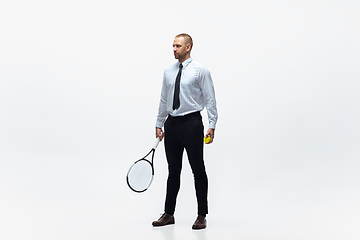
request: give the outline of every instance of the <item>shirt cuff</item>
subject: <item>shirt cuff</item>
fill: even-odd
[[[209,123],[209,128],[214,129],[215,129],[216,124],[212,122]]]
[[[165,120],[163,121],[156,121],[155,127],[160,128],[162,128],[164,125]]]

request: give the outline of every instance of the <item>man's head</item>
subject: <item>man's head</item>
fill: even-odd
[[[175,38],[173,44],[173,50],[175,58],[182,62],[189,58],[190,58],[190,53],[192,49],[193,43],[191,36],[187,34],[183,33],[184,34],[178,34]]]

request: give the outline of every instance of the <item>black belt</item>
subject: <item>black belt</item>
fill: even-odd
[[[184,121],[190,118],[195,117],[201,117],[200,111],[195,111],[197,112],[190,113],[183,116],[172,116],[169,114],[168,118],[170,118],[172,120],[180,121]]]

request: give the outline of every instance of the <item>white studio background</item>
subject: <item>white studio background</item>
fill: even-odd
[[[1,3],[0,12],[0,239],[67,239],[298,239],[359,239],[360,209],[360,162],[360,91],[359,87],[360,71],[360,2],[351,0],[237,1],[165,1],[34,1],[10,1]],[[132,193],[126,186],[125,177],[128,167],[149,150],[154,140],[154,128],[164,68],[174,62],[171,45],[175,34],[187,32],[194,38],[193,58],[208,67],[213,76],[218,104],[219,117],[214,144],[205,147],[209,182],[209,227],[205,231],[193,232],[191,226],[196,216],[196,204],[191,172],[185,158],[175,226],[153,229],[150,224],[162,213],[165,190],[166,166],[163,145],[159,145],[155,161],[155,178],[150,190],[143,194]],[[207,127],[205,110],[203,116]]]

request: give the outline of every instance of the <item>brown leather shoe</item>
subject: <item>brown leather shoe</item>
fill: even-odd
[[[195,230],[201,229],[205,229],[206,227],[206,220],[204,216],[200,215],[199,214],[195,222],[192,227],[192,229],[197,229]]]
[[[163,226],[171,224],[174,224],[175,223],[174,216],[169,214],[165,212],[158,220],[153,222],[152,225],[155,226]]]

